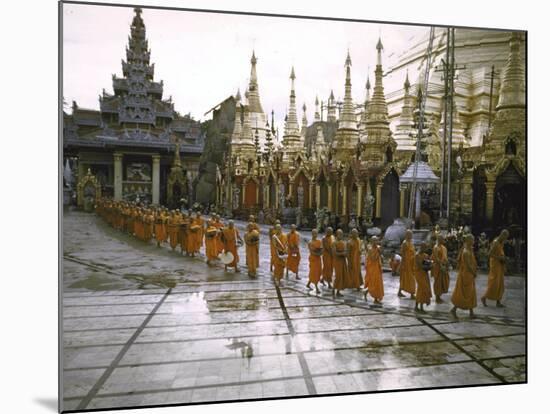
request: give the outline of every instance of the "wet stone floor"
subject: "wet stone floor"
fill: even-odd
[[[359,291],[344,292],[344,298],[333,299],[331,291],[323,288],[319,296],[305,288],[307,273],[306,233],[303,238],[300,280],[291,275],[277,291],[270,279],[266,228],[262,228],[261,270],[257,278],[249,278],[244,267],[241,273],[225,272],[221,265],[207,268],[203,257],[187,258],[165,246],[144,243],[112,229],[93,214],[65,211],[63,225],[64,250],[63,305],[63,410],[71,410],[235,400],[464,385],[525,382],[525,277],[506,277],[505,308],[495,308],[494,303],[476,308],[477,318],[471,321],[465,312],[460,312],[458,321],[450,317],[449,295],[444,296],[446,303],[428,305],[426,314],[415,314],[413,300],[397,298],[398,278],[384,272],[385,296],[382,306],[365,301]],[[477,279],[479,297],[486,285],[486,274]],[[453,273],[451,279],[451,289],[457,276]],[[239,254],[244,263],[244,248]]]

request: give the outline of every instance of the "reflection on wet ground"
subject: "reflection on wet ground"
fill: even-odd
[[[421,318],[413,312],[414,301],[396,297],[398,279],[384,274],[386,296],[382,307],[365,302],[359,292],[347,292],[344,298],[335,300],[327,289],[318,296],[305,288],[305,280],[285,280],[279,296],[265,269],[269,268],[268,255],[261,255],[261,272],[257,279],[250,279],[245,273],[225,273],[220,266],[206,267],[203,257],[188,258],[167,248],[144,244],[115,231],[90,214],[68,212],[64,219],[64,273],[63,322],[64,410],[247,399],[478,384],[525,382],[524,278],[507,278],[506,309],[477,307],[478,318],[472,321],[463,316],[457,321],[449,317],[449,303],[431,305]],[[478,291],[482,291],[487,277],[482,275],[478,279]],[[305,277],[307,260],[302,260],[300,272]],[[268,251],[268,246],[261,244],[262,251]]]

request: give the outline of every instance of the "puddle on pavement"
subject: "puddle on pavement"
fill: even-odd
[[[196,293],[192,293],[187,296],[183,297],[177,302],[171,303],[171,309],[173,314],[198,313],[209,313],[209,308],[207,302],[204,298],[204,292],[198,292]]]
[[[127,286],[124,284],[111,277],[95,274],[91,274],[91,275],[68,286],[69,288],[78,289],[87,289],[95,291],[114,290],[121,289]]]
[[[139,289],[146,289],[149,285],[153,287],[170,288],[176,287],[178,283],[182,283],[189,282],[189,280],[182,276],[171,274],[158,274],[154,275],[126,275],[122,278],[132,281],[137,282]]]
[[[213,301],[208,303],[208,308],[211,310],[256,310],[260,309],[261,305],[260,300],[245,300],[238,301]]]

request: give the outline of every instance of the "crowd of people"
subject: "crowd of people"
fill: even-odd
[[[168,244],[173,251],[179,248],[181,253],[192,257],[199,254],[204,245],[207,265],[212,266],[220,260],[226,271],[231,268],[240,273],[238,247],[245,245],[247,271],[250,277],[256,277],[259,265],[260,228],[256,222],[254,216],[250,216],[242,237],[232,220],[225,223],[218,214],[212,213],[206,221],[199,211],[186,213],[179,210],[169,210],[161,206],[142,206],[136,203],[103,198],[97,201],[96,211],[110,226],[146,242],[155,241],[157,245]],[[344,289],[362,291],[365,301],[369,295],[376,304],[381,304],[384,296],[383,257],[380,239],[375,236],[364,242],[360,238],[358,230],[353,228],[345,240],[343,230],[326,227],[324,236],[320,238],[317,230],[313,228],[310,240],[307,244],[309,269],[306,287],[320,293],[319,285],[331,290],[334,297],[341,296]],[[430,305],[434,294],[436,303],[443,303],[442,295],[450,292],[450,264],[446,238],[435,228],[426,242],[421,243],[418,249],[414,246],[412,230],[407,230],[399,254],[393,255],[389,262],[393,275],[399,275],[399,287],[397,295],[402,299],[407,292],[415,302],[415,311],[425,313],[424,306]],[[295,279],[301,279],[299,275],[301,237],[294,224],[285,235],[279,220],[269,230],[270,252],[270,271],[277,287],[293,272]],[[465,309],[474,317],[473,309],[477,306],[476,280],[478,264],[474,250],[474,238],[472,234],[466,233],[461,236],[456,262],[457,277],[451,299],[453,306],[451,313],[456,317],[457,309]],[[510,234],[504,229],[498,237],[486,245],[489,270],[487,288],[480,301],[487,307],[487,300],[496,301],[496,307],[505,306],[501,303],[504,292],[504,276],[507,259],[503,248]],[[366,266],[362,269],[362,255]]]

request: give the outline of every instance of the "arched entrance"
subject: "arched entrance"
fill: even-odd
[[[249,208],[253,207],[257,204],[256,201],[257,185],[255,181],[251,179],[246,183],[245,188],[245,193],[244,206],[245,208]]]
[[[77,202],[79,207],[83,208],[87,211],[93,211],[96,200],[101,197],[101,186],[99,182],[96,177],[92,174],[90,169],[88,169],[87,173],[80,181],[77,185]]]
[[[381,219],[380,224],[382,227],[386,227],[392,224],[395,218],[399,218],[399,204],[400,200],[399,183],[399,177],[393,168],[386,175],[383,180],[383,184],[381,194],[382,201],[381,206]]]
[[[526,181],[512,164],[511,162],[501,175],[499,175],[496,181],[494,200],[493,225],[494,229],[498,231],[503,228],[514,228],[522,232],[526,229]]]
[[[323,208],[328,207],[328,188],[327,181],[324,175],[325,174],[321,174],[318,181],[319,189],[320,194],[319,195],[320,201],[319,199],[319,204],[318,208]]]
[[[486,230],[487,224],[485,216],[486,208],[486,179],[483,168],[476,168],[473,173],[472,190],[472,231],[476,234],[478,234],[485,230]]]

